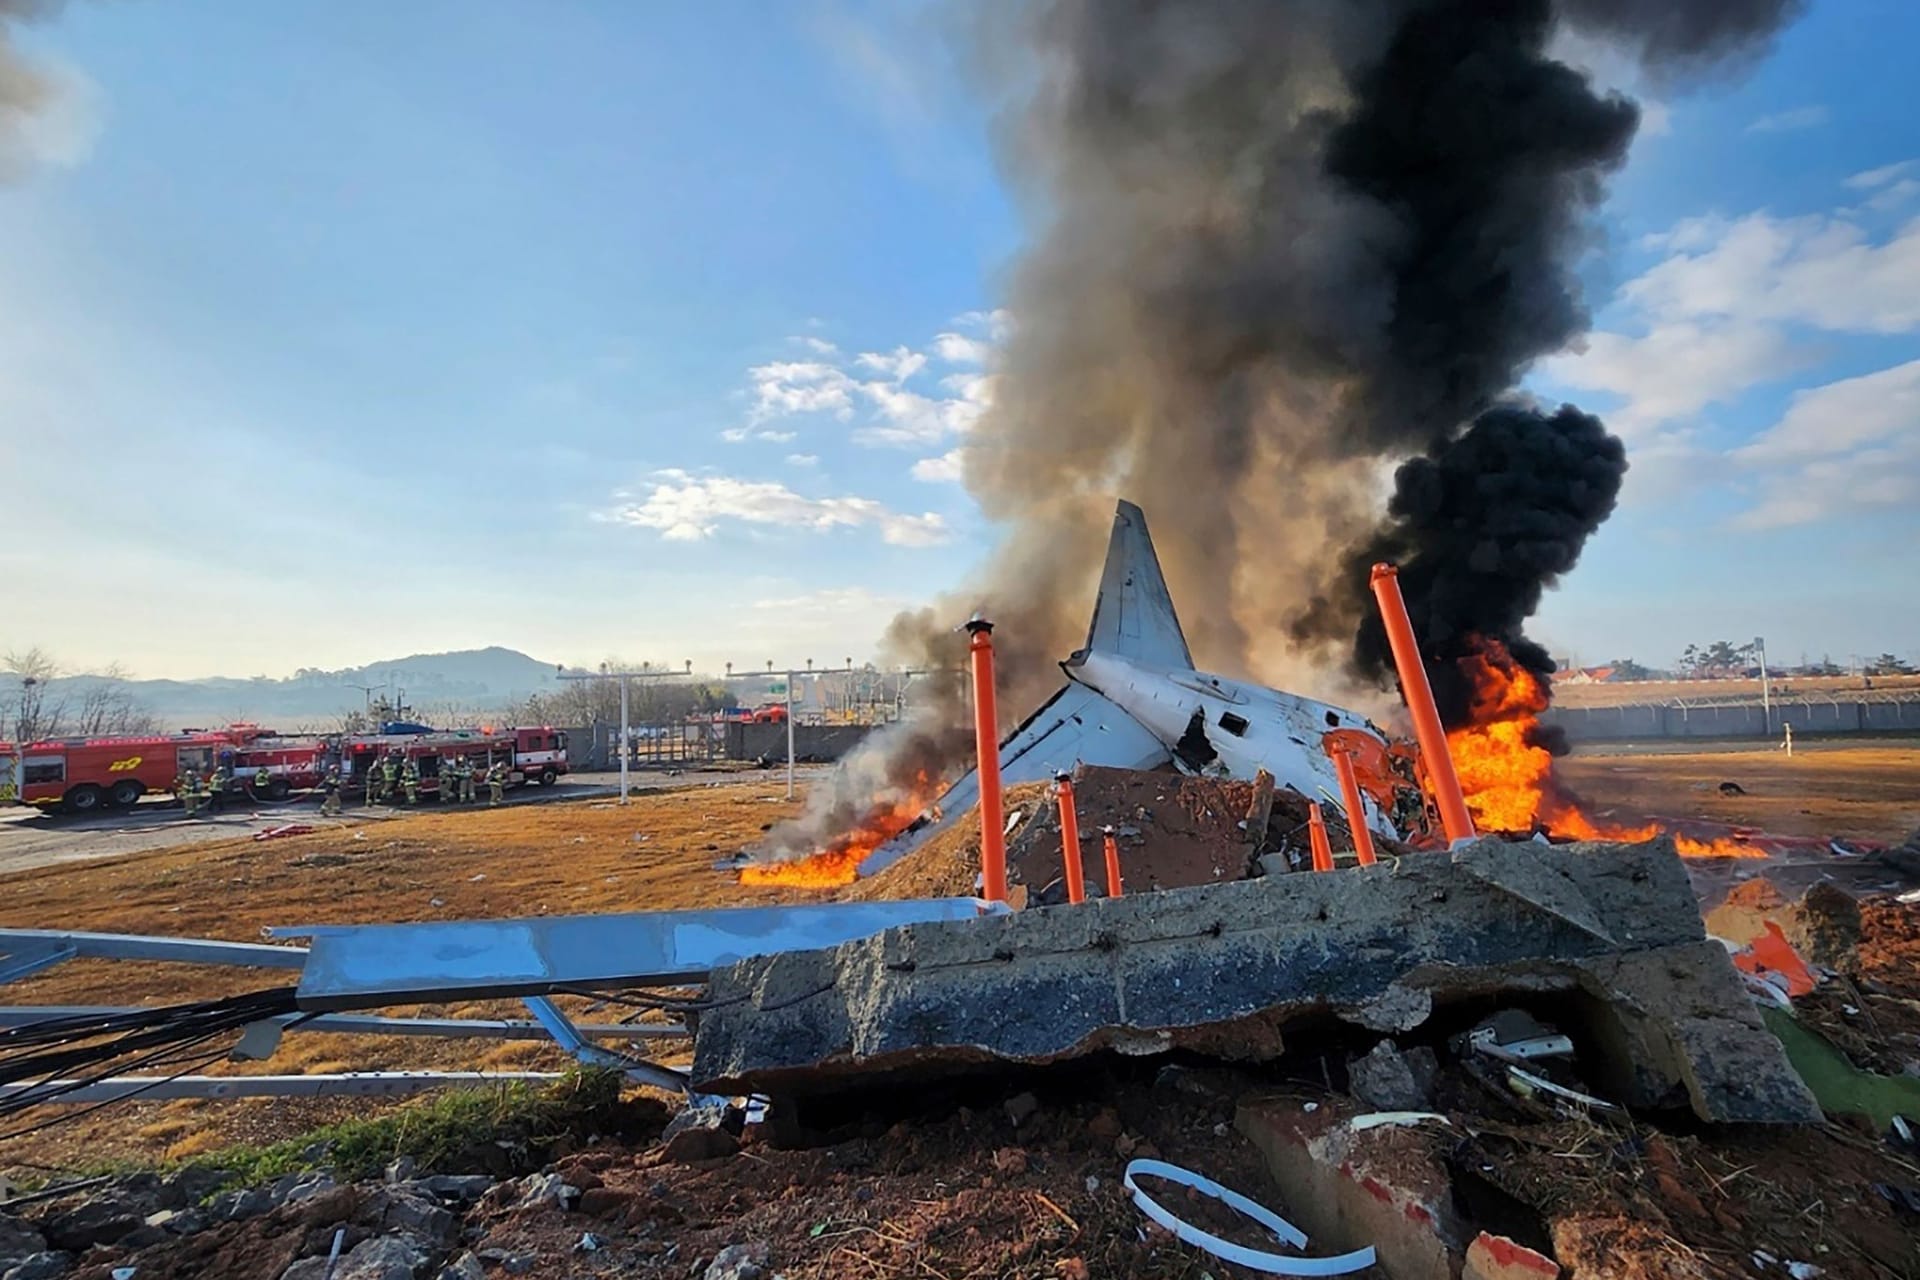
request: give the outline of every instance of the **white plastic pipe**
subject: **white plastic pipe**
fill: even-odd
[[[1296,1227],[1263,1206],[1207,1178],[1180,1167],[1155,1160],[1133,1160],[1125,1169],[1124,1183],[1142,1213],[1186,1243],[1202,1249],[1221,1259],[1268,1274],[1300,1276],[1331,1276],[1347,1274],[1375,1264],[1376,1250],[1370,1246],[1345,1254],[1328,1257],[1305,1257],[1267,1252],[1232,1243],[1188,1223],[1169,1212],[1135,1183],[1139,1175],[1157,1177],[1192,1189],[1217,1200],[1264,1227],[1284,1243],[1295,1248],[1305,1248],[1309,1239]]]

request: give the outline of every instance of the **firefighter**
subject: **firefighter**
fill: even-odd
[[[199,780],[194,770],[188,769],[176,777],[174,789],[181,801],[186,817],[191,818],[196,817],[199,803]]]
[[[391,804],[395,796],[396,786],[401,777],[400,754],[398,749],[394,749],[389,752],[383,770],[382,800]]]
[[[458,785],[456,759],[451,756],[443,756],[439,762],[437,771],[438,783],[437,792],[439,801],[444,805],[450,805],[458,801]]]
[[[411,757],[404,759],[401,771],[401,779],[407,805],[416,805],[418,801],[420,774],[416,761]]]
[[[340,796],[342,781],[339,769],[335,766],[329,768],[321,783],[323,797],[320,813],[326,816],[338,816],[341,811]]]
[[[224,761],[215,767],[208,780],[208,806],[209,812],[217,813],[222,809],[225,797],[230,788],[231,770]]]
[[[503,764],[495,763],[487,772],[487,780],[490,798],[489,805],[496,806],[502,803],[504,795],[504,786],[506,779],[506,770]]]
[[[462,804],[474,804],[476,797],[475,770],[472,760],[463,756],[458,765],[459,791]]]
[[[268,799],[270,795],[271,783],[271,775],[268,767],[262,766],[254,774],[251,781],[256,798],[262,800]]]
[[[376,759],[368,762],[364,776],[364,803],[366,807],[372,807],[377,803],[379,786],[380,761]]]

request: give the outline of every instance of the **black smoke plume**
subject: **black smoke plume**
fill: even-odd
[[[1440,653],[1470,621],[1540,666],[1545,656],[1524,637],[1524,620],[1612,506],[1624,467],[1620,443],[1578,411],[1538,414],[1513,402],[1530,363],[1572,342],[1589,324],[1574,267],[1592,243],[1594,215],[1633,138],[1638,109],[1556,54],[1586,42],[1664,87],[1751,59],[1799,6],[1786,0],[1041,0],[988,8],[978,58],[998,102],[996,148],[1034,234],[1008,279],[1012,332],[998,360],[992,406],[966,444],[964,479],[986,514],[1009,531],[982,582],[930,612],[897,621],[892,656],[920,660],[950,644],[949,630],[977,607],[999,623],[1006,723],[1060,682],[1052,663],[1081,643],[1114,495],[1144,506],[1195,657],[1208,669],[1326,693],[1336,671],[1378,687],[1385,678],[1364,583],[1371,557],[1395,557],[1425,642]],[[1445,558],[1462,545],[1489,569],[1458,583]],[[1384,475],[1409,460],[1387,513],[1381,512]],[[1480,468],[1499,465],[1503,483],[1468,483]],[[1446,592],[1481,591],[1472,607]]]
[[[1483,413],[1464,434],[1432,456],[1416,457],[1400,467],[1386,525],[1347,560],[1353,571],[1383,561],[1399,564],[1401,588],[1426,659],[1442,718],[1450,726],[1466,723],[1473,689],[1461,676],[1458,660],[1470,655],[1481,637],[1501,638],[1515,661],[1545,681],[1555,667],[1548,652],[1523,634],[1524,623],[1537,609],[1544,589],[1572,569],[1587,538],[1612,511],[1627,467],[1623,445],[1595,418],[1566,405],[1550,416],[1525,406],[1501,406]],[[1347,604],[1363,616],[1353,654],[1361,670],[1385,673],[1393,662],[1382,623],[1357,597]]]

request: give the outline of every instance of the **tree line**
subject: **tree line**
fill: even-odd
[[[65,736],[158,733],[158,721],[127,688],[129,673],[117,661],[98,671],[70,673],[48,651],[36,646],[0,654],[0,673],[12,676],[17,684],[10,699],[0,702],[0,740],[27,742]]]
[[[1671,669],[1652,669],[1630,658],[1616,659],[1608,664],[1615,681],[1731,678],[1758,674],[1760,652],[1754,643],[1739,644],[1723,639],[1704,645],[1688,644]],[[1824,657],[1817,662],[1806,662],[1796,665],[1769,663],[1770,674],[1815,677],[1842,677],[1854,672]],[[1889,651],[1861,664],[1859,673],[1868,676],[1915,675],[1919,670]]]
[[[601,667],[609,671],[623,670],[648,673],[650,677],[628,679],[628,718],[633,725],[679,723],[694,715],[706,715],[739,707],[739,698],[726,684],[688,679],[673,669],[609,658]],[[620,719],[620,680],[612,678],[563,680],[555,692],[533,694],[505,710],[505,722],[516,725],[587,726],[597,722],[617,725]]]

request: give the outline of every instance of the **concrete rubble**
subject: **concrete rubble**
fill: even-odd
[[[692,1081],[702,1092],[801,1097],[975,1070],[993,1064],[1052,1064],[1106,1050],[1138,1056],[1183,1048],[1230,1060],[1275,1060],[1294,1034],[1315,1035],[1332,1020],[1386,1035],[1414,1032],[1454,1007],[1551,1000],[1583,1046],[1582,1071],[1606,1096],[1636,1108],[1689,1108],[1704,1121],[1782,1123],[1818,1121],[1819,1109],[1751,1005],[1723,947],[1707,938],[1687,877],[1670,843],[1545,845],[1484,839],[1450,853],[1403,858],[1331,875],[1280,875],[971,920],[905,926],[829,949],[758,957],[716,971],[696,1032]]]

